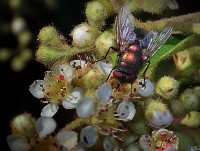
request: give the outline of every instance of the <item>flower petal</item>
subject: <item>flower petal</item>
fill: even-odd
[[[175,1],[177,0],[167,0],[166,3],[166,4],[170,9],[174,10],[179,8],[179,6],[177,2]]]
[[[88,127],[84,127],[81,132],[80,135],[80,142],[87,148],[89,148],[96,144],[98,137],[98,133],[97,129],[90,126],[86,126]]]
[[[57,138],[58,144],[67,149],[68,150],[73,149],[71,148],[75,147],[76,144],[77,146],[78,137],[78,133],[74,131],[60,131],[59,133],[58,131]]]
[[[41,117],[37,120],[36,127],[36,132],[38,133],[39,137],[45,137],[53,132],[54,132],[54,129],[55,131],[57,125],[55,120],[53,118],[49,117]]]
[[[135,115],[136,111],[134,104],[131,102],[126,100],[122,100],[124,101],[118,105],[117,111],[120,115],[119,117],[126,120],[132,120]]]
[[[65,76],[63,77],[70,82],[72,81],[73,75],[73,69],[70,65],[64,64],[59,64],[61,65],[56,65],[55,70],[55,72],[59,75]]]
[[[10,146],[11,151],[29,151],[31,148],[27,141],[25,137],[18,135],[10,135],[6,137],[9,148]]]
[[[98,98],[100,103],[103,105],[105,105],[110,102],[110,98],[112,95],[112,88],[110,84],[111,83],[105,82],[103,85],[98,88],[97,93],[97,98]]]
[[[141,84],[138,84],[137,89],[138,87],[138,93],[142,96],[147,97],[153,94],[154,88],[155,88],[152,82],[148,79],[147,80],[146,78],[145,83],[146,84],[144,88]],[[142,82],[143,84],[144,80],[145,79],[141,79],[140,81],[139,79],[139,83]]]
[[[150,145],[151,146],[150,144],[151,140],[151,136],[147,134],[145,134],[141,136],[139,140],[139,143],[141,147],[144,151],[150,150],[151,149]]]
[[[42,116],[51,117],[55,115],[59,108],[59,106],[55,104],[51,103],[52,104],[47,104],[42,110],[40,115]]]
[[[29,90],[33,96],[39,99],[43,98],[44,96],[44,91],[43,93],[44,87],[46,84],[47,83],[43,80],[38,80],[34,81],[34,83],[30,86]]]
[[[76,67],[80,66],[82,68],[86,67],[87,65],[86,61],[82,60],[74,60],[70,62],[70,64],[71,66]]]
[[[84,95],[84,90],[78,87],[74,88],[73,92],[64,100],[63,100],[62,104],[65,109],[74,109],[79,101],[81,97],[82,98]]]
[[[96,63],[96,65],[102,75],[108,76],[112,70],[113,68],[111,63],[107,63],[99,61],[99,62]]]
[[[82,97],[79,101],[79,102],[76,107],[76,111],[79,117],[82,118],[86,118],[92,116],[95,112],[95,104],[91,98],[87,97],[83,98]]]

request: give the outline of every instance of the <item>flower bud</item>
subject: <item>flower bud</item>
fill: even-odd
[[[105,80],[105,77],[103,76],[102,75],[99,71],[100,70],[94,69],[90,70],[88,72],[84,77],[84,81],[83,81],[85,86],[87,87],[85,88],[96,88],[102,84]]]
[[[99,35],[100,34],[99,30],[98,30],[95,28],[85,23],[81,24],[80,24],[75,27],[72,31],[71,35],[73,39],[73,42],[74,46],[82,48],[86,47],[90,47],[90,46],[94,45],[95,41]]]
[[[177,68],[178,69],[182,71],[192,72],[193,71],[198,69],[199,67],[198,61],[200,60],[200,55],[199,50],[200,52],[200,47],[196,46],[197,47],[191,47],[190,49],[186,49],[177,53],[177,54],[173,56],[174,62]]]
[[[160,79],[159,80],[157,83],[156,88],[156,92],[161,96],[166,99],[170,99],[176,95],[178,91],[179,85],[179,83],[173,78],[166,76],[164,77],[163,77]]]
[[[106,31],[102,33],[98,38],[95,43],[97,50],[100,55],[101,56],[105,56],[106,53],[110,47],[115,47],[116,44],[114,34],[110,32]],[[111,52],[115,52],[113,51],[111,50]]]
[[[61,46],[62,44],[62,42],[60,36],[54,27],[50,26],[45,26],[47,27],[43,27],[40,31],[40,32],[38,36],[38,40],[43,44],[49,46]]]
[[[180,98],[179,98],[183,105],[186,111],[196,110],[200,109],[200,97],[197,97],[199,96],[195,93],[195,89],[189,89],[191,88],[187,89],[180,95]]]
[[[146,108],[145,115],[146,118],[150,125],[157,128],[166,127],[170,125],[173,120],[173,117],[171,113],[165,104],[161,103],[157,101],[152,101],[154,102],[150,102]]]
[[[30,138],[35,133],[35,129],[36,119],[31,116],[33,115],[26,113],[19,115],[12,119],[11,123],[12,133],[12,134],[25,136],[26,138]]]
[[[178,116],[180,116],[184,114],[185,112],[185,110],[183,104],[180,100],[174,100],[170,101],[170,108],[173,114],[173,115]]]
[[[200,126],[200,112],[194,111],[189,112],[181,121],[181,124],[185,125],[192,128],[196,128]]]
[[[87,4],[85,14],[86,12],[86,16],[90,24],[95,27],[100,28],[104,25],[105,22],[105,18],[106,20],[108,14],[107,11],[106,7],[101,3],[97,1],[92,1],[94,2],[90,2]]]

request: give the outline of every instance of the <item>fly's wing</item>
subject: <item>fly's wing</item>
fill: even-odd
[[[134,17],[123,5],[120,9],[119,13],[117,17],[117,28],[116,30],[117,34],[116,32],[117,38],[117,43],[118,49],[122,48],[122,47],[124,48],[125,46],[125,48],[129,46],[130,44],[134,43],[136,38],[136,34],[134,32],[134,27],[132,26],[134,19]]]
[[[142,53],[144,62],[146,62],[150,60],[150,59],[160,48],[167,40],[171,34],[173,29],[172,27],[167,27],[167,28],[160,32],[150,32],[142,39],[140,43],[140,47],[141,47],[143,52]]]

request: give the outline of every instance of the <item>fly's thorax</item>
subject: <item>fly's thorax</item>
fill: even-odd
[[[137,45],[131,45],[127,50],[122,52],[118,55],[117,66],[122,70],[128,73],[133,73],[134,71],[134,74],[138,74],[138,73],[141,69],[143,65],[142,57],[142,53],[140,47]]]

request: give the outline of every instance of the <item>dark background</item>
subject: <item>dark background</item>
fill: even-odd
[[[33,59],[22,72],[17,72],[13,71],[10,67],[10,62],[0,63],[0,108],[0,144],[1,150],[5,147],[4,151],[9,151],[6,142],[6,138],[11,132],[10,126],[9,124],[11,119],[15,116],[22,113],[27,112],[32,113],[35,117],[39,117],[42,107],[45,105],[38,102],[40,101],[32,96],[28,89],[35,79],[43,79],[46,69],[44,66]],[[84,12],[86,0],[62,0],[58,1],[58,5],[56,9],[52,10],[47,9],[42,1],[43,0],[34,0],[28,1],[24,0],[24,5],[26,6],[22,11],[23,16],[28,23],[29,27],[33,34],[33,38],[30,47],[36,50],[38,45],[37,42],[37,35],[39,31],[43,26],[50,25],[54,25],[57,29],[61,33],[69,39],[68,35],[75,25],[85,21],[85,17]],[[179,10],[174,13],[177,14],[185,14],[189,12],[196,12],[200,10],[200,5],[198,0],[192,0],[194,1],[187,0],[183,1],[181,0],[176,0],[179,4]],[[11,48],[16,46],[16,41],[13,35],[0,35],[0,47],[11,47]],[[0,19],[7,20],[12,19],[12,13],[8,6],[3,4],[4,0],[0,0]],[[71,111],[67,111],[65,121],[67,118],[72,119],[71,115]]]

